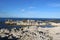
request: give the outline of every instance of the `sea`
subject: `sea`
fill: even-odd
[[[59,20],[60,22],[60,19],[58,18],[0,18],[0,29],[4,29],[2,28],[10,30],[14,28],[18,29],[22,27],[20,26],[14,26],[6,25],[5,22],[6,21],[9,19],[10,20],[16,21],[17,20],[39,20],[44,21],[55,20]],[[18,39],[13,37],[13,39],[8,39],[8,37],[2,38],[0,36],[0,40],[16,40]],[[43,28],[52,28],[54,26],[48,25],[47,26],[43,26]]]

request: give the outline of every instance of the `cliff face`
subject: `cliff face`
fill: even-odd
[[[8,37],[8,39],[18,38],[16,39],[19,40],[60,40],[60,30],[59,32],[60,28],[60,27],[50,28],[44,28],[33,26],[26,26],[28,27],[23,27],[18,29],[18,30],[15,28],[11,29],[11,31],[10,31],[7,29],[0,29],[0,37],[4,38],[2,37]]]

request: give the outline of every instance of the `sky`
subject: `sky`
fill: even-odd
[[[60,18],[60,0],[0,0],[0,17],[8,17],[21,18]]]

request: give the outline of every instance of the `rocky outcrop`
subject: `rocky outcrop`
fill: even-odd
[[[41,28],[41,27],[36,27],[36,26],[27,26],[27,27],[22,27],[22,28],[20,28],[18,30],[16,28],[11,29],[11,31],[8,30],[8,29],[0,29],[0,35],[1,37],[8,37],[8,39],[11,39],[14,38],[14,37],[17,38],[17,40],[55,40],[55,37],[54,36],[56,36],[57,37],[56,34],[59,34],[59,32],[56,33],[55,29],[57,30],[56,28]],[[54,30],[53,29],[54,29]],[[55,32],[55,33],[54,32]],[[56,33],[56,34],[55,33]],[[56,39],[57,40],[57,39]],[[59,39],[60,40],[60,39]]]

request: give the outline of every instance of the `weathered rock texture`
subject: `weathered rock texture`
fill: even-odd
[[[8,37],[8,39],[12,39],[14,37],[19,39],[16,40],[60,40],[60,30],[59,32],[60,28],[60,27],[50,28],[44,28],[33,26],[26,26],[28,27],[23,27],[18,29],[18,30],[15,28],[11,29],[11,31],[10,31],[7,29],[0,29],[0,37]]]

